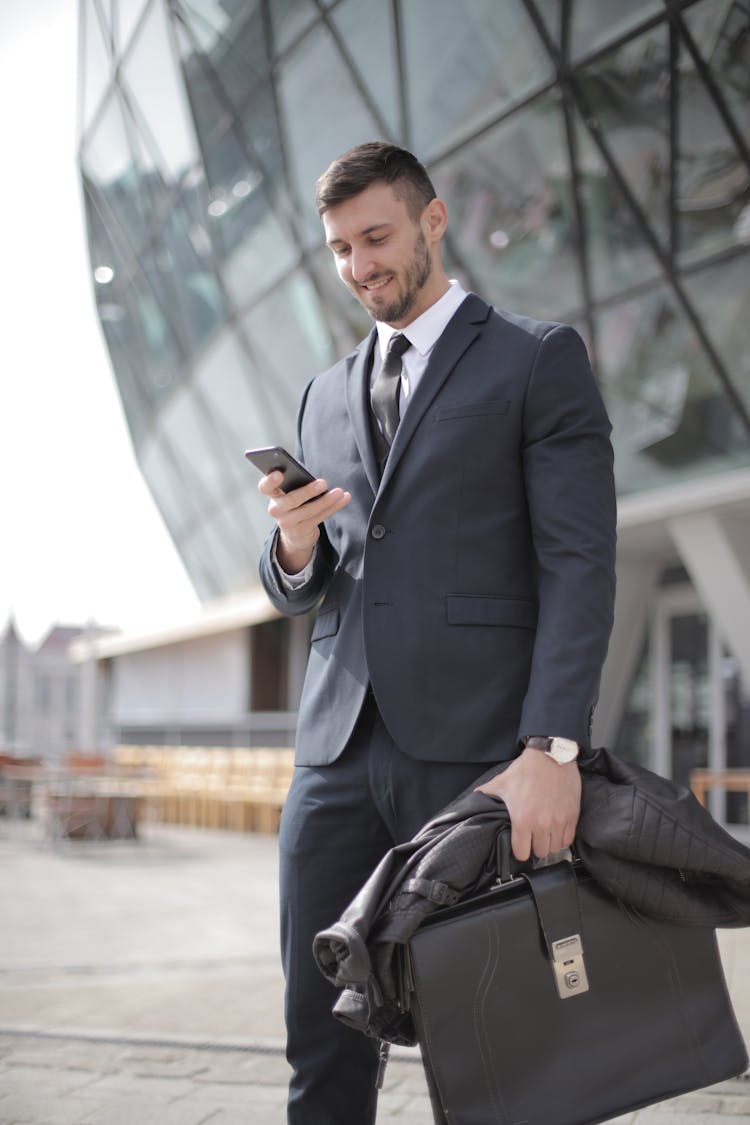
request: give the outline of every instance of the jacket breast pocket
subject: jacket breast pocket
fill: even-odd
[[[311,643],[323,638],[335,635],[338,631],[339,625],[339,612],[338,607],[330,610],[319,613],[314,624],[311,636]]]
[[[447,621],[451,625],[488,626],[501,626],[531,629],[537,628],[538,608],[535,601],[512,597],[473,595],[448,595],[446,599]]]
[[[435,422],[447,421],[461,418],[478,417],[502,415],[508,412],[511,404],[510,400],[494,399],[477,402],[471,402],[453,406],[446,406],[438,408],[435,412],[433,418]]]

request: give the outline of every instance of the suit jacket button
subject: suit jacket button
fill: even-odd
[[[372,538],[379,540],[383,538],[386,534],[386,530],[385,527],[379,524],[377,524],[372,527],[371,532]]]

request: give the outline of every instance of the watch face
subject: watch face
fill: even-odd
[[[557,737],[553,737],[550,741],[549,755],[560,764],[565,764],[574,761],[578,757],[579,749],[578,744],[573,740]]]

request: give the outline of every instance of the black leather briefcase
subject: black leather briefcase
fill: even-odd
[[[478,898],[441,910],[421,925],[408,944],[406,970],[420,1045],[446,1122],[455,1125],[589,1125],[741,1073],[749,1062],[728,995],[713,929],[675,926],[645,918],[604,892],[578,864],[561,863],[515,878]]]

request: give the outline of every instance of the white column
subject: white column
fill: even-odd
[[[660,567],[652,562],[618,560],[614,624],[601,682],[599,701],[595,712],[592,739],[595,746],[613,747],[646,632],[654,591]]]
[[[745,691],[750,693],[750,521],[707,513],[675,517],[667,521],[668,529],[703,604],[723,639],[738,661]]]

